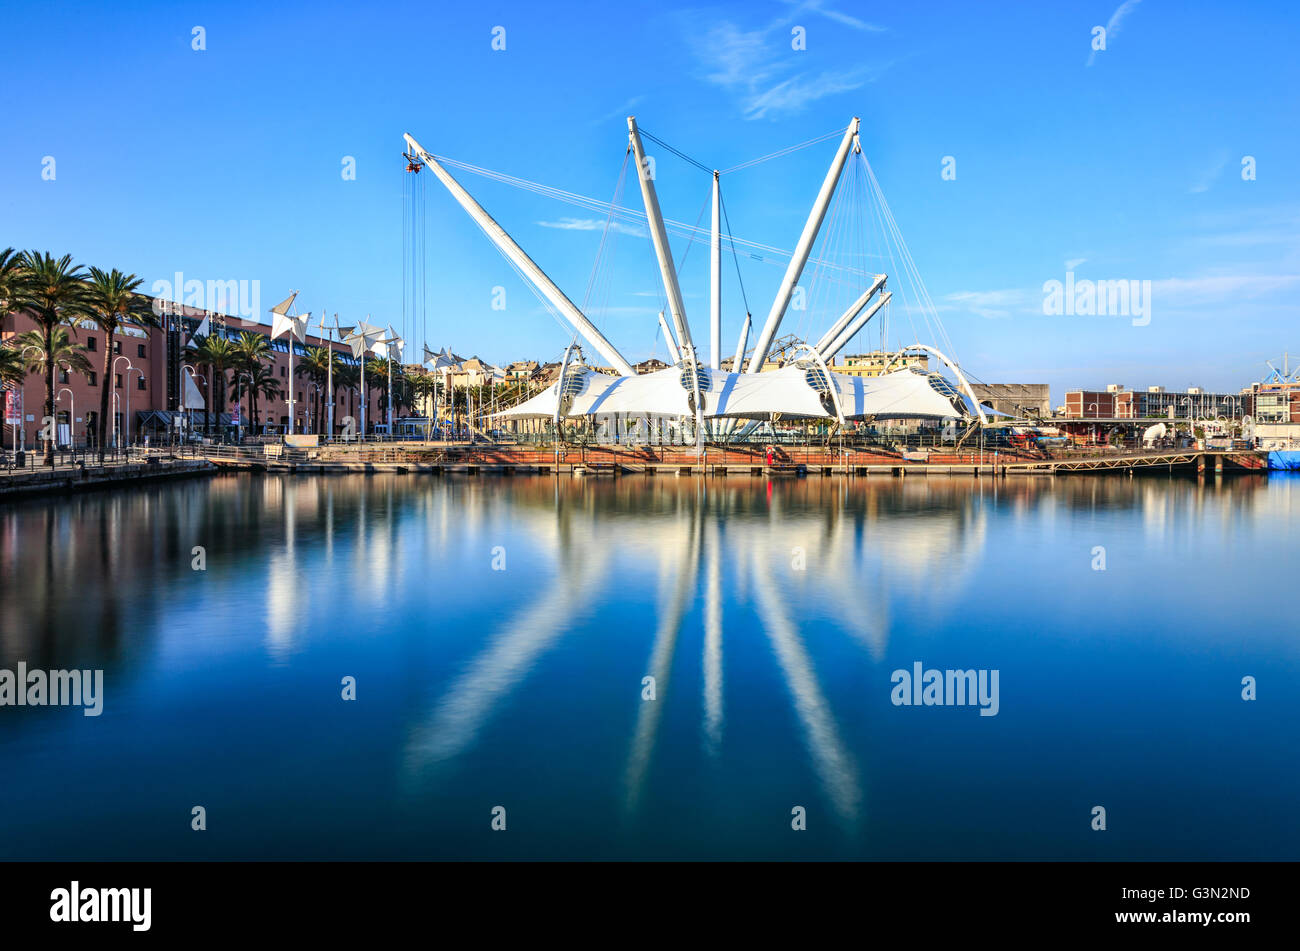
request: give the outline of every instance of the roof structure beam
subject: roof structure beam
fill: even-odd
[[[820,339],[815,346],[825,360],[824,350],[862,310],[867,305],[871,298],[886,283],[886,275],[877,275],[876,279],[868,288],[835,322]]]
[[[772,343],[813,246],[841,175],[850,149],[858,135],[859,119],[855,116],[848,126],[814,203],[766,321],[762,329],[746,372],[751,373],[759,372],[767,358]]]
[[[892,296],[892,292],[885,292],[873,305],[844,327],[836,337],[826,345],[817,347],[819,357],[828,362],[834,358],[880,309],[888,303]]]
[[[592,347],[622,375],[636,375],[632,366],[600,331],[471,195],[408,133],[403,136],[412,151],[437,177],[494,244],[546,298]]]
[[[633,151],[650,233],[668,302],[668,309],[679,345],[683,351],[694,357],[694,347],[686,315],[682,294],[654,184],[646,159],[635,117],[629,116],[627,120],[630,144]]]

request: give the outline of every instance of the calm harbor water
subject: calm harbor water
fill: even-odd
[[[1300,553],[1300,480],[1285,476],[1214,479],[1093,477],[762,480],[454,478],[402,475],[295,477],[239,475],[0,506],[0,668],[103,669],[103,715],[66,707],[0,707],[0,859],[451,858],[1300,859],[1295,803],[1300,773],[1300,661],[1295,594]],[[922,667],[998,671],[997,715],[969,705],[895,705],[892,673]],[[206,808],[207,831],[191,831],[191,808]],[[1258,700],[1242,700],[1245,676],[1257,678]],[[1091,829],[1094,806],[1106,808],[1106,831]],[[806,810],[806,831],[791,830],[793,808]],[[356,700],[343,700],[343,678],[355,677]],[[506,831],[491,828],[496,806],[505,807]]]

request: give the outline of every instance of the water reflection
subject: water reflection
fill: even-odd
[[[1022,661],[1001,632],[1017,619],[1011,599],[1115,598],[1142,629],[1181,609],[1179,600],[1142,604],[1137,596],[1164,597],[1190,549],[1228,590],[1266,581],[1251,561],[1263,557],[1267,572],[1296,553],[1285,531],[1300,507],[1296,480],[1078,477],[974,480],[965,477],[822,479],[533,478],[441,479],[412,475],[300,478],[241,475],[0,507],[0,666],[105,668],[110,699],[137,689],[162,717],[181,685],[200,703],[215,684],[195,671],[222,664],[222,689],[270,669],[330,717],[339,675],[369,665],[363,689],[389,699],[356,740],[383,762],[373,792],[382,800],[479,795],[484,783],[496,796],[537,747],[566,751],[544,779],[562,790],[590,790],[627,837],[656,826],[683,782],[713,792],[720,803],[767,789],[824,806],[836,827],[867,850],[872,837],[858,834],[885,813],[868,778],[889,774],[901,735],[884,702],[889,665],[949,650],[961,664],[982,651],[1008,667]],[[307,792],[335,767],[332,735],[297,735]],[[0,752],[40,717],[59,743],[57,711],[33,711],[24,719],[0,719]],[[1127,567],[1103,580],[1087,568],[1092,545],[1109,546]],[[1040,612],[1035,632],[1073,642],[1083,628]],[[129,718],[104,717],[120,744],[132,743]],[[272,718],[255,726],[273,743],[279,724]],[[196,545],[205,550],[206,571],[191,567]],[[492,569],[498,548],[506,571]],[[1032,717],[1019,730],[1043,729]]]

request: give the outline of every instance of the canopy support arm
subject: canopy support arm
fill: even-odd
[[[768,355],[772,343],[811,251],[844,167],[850,148],[858,136],[859,120],[856,116],[849,124],[815,201],[755,347],[747,372],[752,373],[760,371]]]
[[[873,295],[885,285],[887,275],[877,275],[876,279],[868,288],[835,322],[819,340],[815,346],[825,359],[824,350],[867,305]]]
[[[839,335],[824,347],[818,347],[819,355],[826,361],[833,359],[882,307],[888,303],[892,296],[892,292],[884,292],[877,301],[840,331]]]
[[[627,120],[630,144],[633,151],[648,224],[668,303],[668,309],[681,349],[693,355],[694,347],[686,317],[683,300],[653,180],[650,174],[635,117],[629,116]]]
[[[605,359],[622,375],[636,375],[632,366],[612,344],[486,211],[409,133],[403,136],[412,151],[439,179],[457,201],[497,247],[592,346]]]

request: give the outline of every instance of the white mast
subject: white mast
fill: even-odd
[[[818,355],[826,362],[832,360],[862,328],[891,298],[891,292],[885,292],[873,305],[843,329],[835,339],[825,346],[817,348]]]
[[[824,348],[839,336],[841,332],[861,311],[867,304],[872,296],[883,286],[886,280],[886,275],[877,275],[876,279],[869,287],[835,322],[820,339],[815,346],[825,359]]]
[[[699,386],[698,357],[693,343],[668,239],[652,178],[649,173],[635,117],[629,116],[627,120],[631,147],[633,151],[647,219],[679,345],[683,358],[689,358],[696,430],[696,452],[703,448],[704,429],[703,416],[704,408]]]
[[[647,167],[643,148],[635,117],[628,117],[629,137],[635,160],[652,241],[658,262],[668,302],[668,308],[680,347],[694,357],[694,347],[687,320],[682,296],[654,184]]]
[[[496,246],[602,356],[622,375],[635,375],[635,371],[622,355],[507,233],[437,161],[415,141],[409,133],[403,136],[410,148],[435,174],[458,202],[475,221]]]
[[[755,347],[747,372],[752,373],[760,371],[767,357],[771,345],[812,248],[841,174],[850,148],[858,135],[859,119],[855,116],[848,126],[803,230],[773,304]]]
[[[720,369],[721,353],[721,291],[720,186],[719,173],[716,169],[713,173],[712,194],[712,213],[710,275],[710,343],[709,364],[712,369]]]
[[[745,320],[742,326],[735,353],[732,366],[732,372],[738,373],[742,372],[742,363],[747,344],[752,322],[751,316],[747,313]]]

